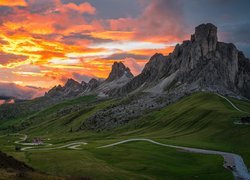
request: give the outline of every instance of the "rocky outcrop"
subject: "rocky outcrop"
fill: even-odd
[[[218,42],[217,37],[217,27],[210,23],[208,24],[203,24],[195,28],[195,34],[191,35],[191,40],[184,41],[181,45],[177,44],[173,52],[167,56],[163,56],[162,54],[155,54],[145,66],[141,74],[137,76],[124,86],[111,92],[110,95],[121,95],[135,91],[142,91],[158,93],[168,93],[172,92],[183,93],[191,93],[197,91],[217,92],[225,95],[250,97],[250,62],[233,44],[229,43]]]
[[[102,82],[96,79],[92,78],[87,85],[90,90],[90,91],[96,89],[101,83]]]
[[[209,24],[202,24],[195,28],[195,34],[191,36],[191,41],[196,43],[199,47],[200,45],[202,56],[206,56],[209,52],[212,52],[216,50],[217,40],[217,27],[212,24],[208,23]]]
[[[129,68],[125,66],[122,62],[114,62],[113,66],[112,64],[112,69],[108,77],[108,78],[104,81],[109,82],[122,78],[124,76],[128,78],[132,78],[134,77],[132,73],[131,73]]]
[[[125,66],[122,62],[114,62],[113,66],[112,64],[112,69],[107,79],[97,87],[96,92],[98,92],[99,96],[105,96],[105,97],[112,91],[117,88],[119,88],[123,86],[130,81],[134,77],[129,68]]]
[[[85,83],[85,88],[86,86],[85,90],[79,95],[86,95],[91,93],[95,93],[95,91],[97,88],[101,83],[101,81],[94,78],[93,78],[87,83]]]
[[[76,96],[83,92],[87,87],[87,84],[83,83],[80,84],[80,83],[72,79],[68,79],[68,80],[64,86],[63,87],[60,85],[56,86],[50,90],[44,95],[47,97],[55,98],[60,97],[58,98],[72,97]]]
[[[64,95],[69,96],[75,96],[77,95],[86,89],[86,85],[82,84],[84,83],[81,84],[76,81],[72,79],[69,79],[63,88],[64,94]]]

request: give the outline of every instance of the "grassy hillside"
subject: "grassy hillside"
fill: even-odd
[[[0,151],[0,179],[4,180],[9,179],[31,179],[42,180],[44,179],[62,180],[66,178],[55,176],[53,176],[38,172],[34,171],[34,169],[28,166],[22,162],[18,161],[12,157],[10,156],[8,156]]]
[[[56,175],[71,175],[100,178],[109,177],[124,179],[131,177],[138,179],[148,179],[152,178],[163,179],[193,179],[199,177],[202,179],[228,179],[232,178],[231,173],[222,167],[223,159],[219,156],[194,154],[178,151],[168,148],[150,144],[146,142],[136,142],[125,144],[110,148],[104,149],[98,149],[97,147],[124,139],[133,138],[144,137],[156,140],[165,143],[186,146],[219,150],[239,153],[250,168],[250,126],[246,125],[237,125],[233,123],[238,119],[249,114],[236,111],[225,99],[213,94],[201,93],[196,93],[160,110],[155,111],[140,118],[133,120],[128,124],[122,127],[105,132],[98,132],[78,130],[81,124],[84,120],[95,112],[111,105],[122,102],[117,100],[100,100],[93,96],[82,97],[77,99],[64,102],[53,106],[22,119],[16,119],[0,124],[1,127],[8,127],[9,125],[22,126],[22,123],[27,123],[20,132],[29,135],[29,139],[36,137],[41,137],[49,143],[53,143],[52,147],[57,147],[68,143],[82,141],[89,143],[81,146],[82,150],[73,150],[65,148],[55,150],[41,151],[15,152],[13,142],[19,137],[9,136],[0,139],[1,146],[0,150],[12,155],[19,159],[24,161],[36,169]],[[236,105],[243,110],[249,112],[250,106],[250,102],[231,99]],[[74,108],[78,108],[77,112]]]
[[[249,113],[240,112],[236,110],[224,99],[216,95],[212,94],[197,93],[191,96],[183,98],[182,100],[158,111],[156,111],[147,116],[143,117],[121,129],[117,132],[123,131],[122,135],[127,136],[138,136],[154,138],[166,143],[182,145],[194,147],[213,149],[239,153],[243,156],[249,167],[250,165],[250,150],[249,152],[250,144],[250,125],[243,125],[233,124],[236,120],[243,116],[249,116]],[[249,112],[250,102],[237,100],[233,99],[233,102],[241,109]]]
[[[0,121],[0,128],[1,130],[9,133],[24,130],[25,132],[29,131],[29,134],[33,132],[34,134],[39,133],[37,134],[45,133],[64,133],[74,128],[79,128],[82,120],[86,114],[91,114],[100,109],[106,107],[104,106],[109,104],[104,102],[112,102],[106,100],[98,99],[94,94],[89,96],[85,96],[74,99],[64,101],[55,105],[49,106],[42,110],[32,114],[28,115],[25,117],[18,117],[14,119],[4,120],[6,121]],[[32,104],[35,102],[31,102],[31,106]],[[77,120],[82,119],[79,121]]]

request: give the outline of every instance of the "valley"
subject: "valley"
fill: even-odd
[[[28,139],[24,136],[17,135],[1,137],[0,141],[2,145],[0,150],[8,153],[32,166],[40,171],[47,172],[53,175],[62,176],[70,175],[79,177],[84,174],[84,177],[100,178],[110,173],[110,178],[120,177],[125,179],[131,177],[142,179],[160,178],[167,177],[175,179],[182,179],[177,175],[180,173],[189,180],[197,176],[203,178],[207,177],[229,179],[233,178],[232,172],[223,167],[223,160],[222,156],[192,153],[176,150],[169,147],[162,147],[146,142],[134,142],[123,144],[110,148],[97,148],[99,147],[114,143],[128,139],[141,138],[147,138],[165,144],[170,144],[176,146],[185,146],[194,148],[207,149],[236,153],[242,156],[248,168],[250,164],[248,145],[246,139],[250,137],[249,126],[233,124],[238,117],[247,115],[244,111],[249,111],[249,102],[245,101],[232,100],[234,107],[225,99],[217,95],[204,93],[198,93],[193,95],[186,97],[175,103],[162,109],[151,112],[150,115],[133,120],[125,126],[109,131],[104,131],[98,132],[79,130],[80,121],[76,118],[66,125],[62,122],[68,121],[76,112],[72,112],[61,117],[51,121],[51,117],[59,112],[62,107],[67,107],[71,101],[77,102],[76,99],[49,108],[33,115],[32,115],[34,123],[20,132],[28,135]],[[93,96],[85,99],[88,104],[94,104],[94,109],[105,106],[111,101],[109,99],[96,103],[95,98],[97,98]],[[47,144],[36,146],[32,149],[26,147],[30,147],[29,141],[34,137],[40,137]],[[16,152],[15,147],[18,143],[22,147],[24,151]],[[92,114],[83,113],[78,117],[86,118]],[[48,112],[42,117],[35,115],[42,112]],[[176,113],[176,107],[181,107],[180,112]],[[238,111],[234,106],[242,108],[242,111]],[[187,112],[193,113],[189,118]],[[157,162],[155,158],[159,158],[162,160]],[[26,140],[28,144],[21,143]],[[74,132],[69,132],[71,127]],[[233,136],[237,131],[237,137]],[[77,101],[80,103],[84,103],[84,101]],[[39,163],[41,159],[44,163]],[[95,171],[98,167],[98,173]],[[4,122],[5,126],[8,122]],[[21,137],[21,141],[17,141]]]

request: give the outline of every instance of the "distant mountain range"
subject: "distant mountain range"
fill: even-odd
[[[112,67],[112,69],[107,79],[103,81],[99,80],[93,78],[87,83],[83,81],[80,83],[72,79],[68,79],[68,80],[64,86],[59,85],[54,87],[45,94],[46,97],[57,99],[75,97],[75,96],[79,96],[96,93],[94,94],[99,94],[99,96],[104,97],[109,96],[110,91],[122,87],[132,80],[134,76],[133,75],[128,67],[124,67],[126,66],[121,62],[115,62]]]
[[[128,68],[124,66],[121,62],[113,64],[111,72],[108,78],[104,81],[100,81],[93,79],[88,83],[85,82],[79,83],[70,78],[64,87],[57,86],[50,90],[45,96],[53,98],[62,98],[86,95],[92,93],[96,93],[100,96],[122,96],[139,92],[144,92],[156,94],[178,94],[178,96],[200,91],[213,92],[240,98],[250,98],[250,61],[244,56],[243,52],[239,51],[232,43],[219,42],[217,36],[217,27],[209,23],[207,24],[202,24],[195,28],[195,33],[191,35],[191,39],[185,41],[181,44],[177,44],[173,52],[166,56],[159,54],[153,55],[142,71],[142,73],[134,77]]]

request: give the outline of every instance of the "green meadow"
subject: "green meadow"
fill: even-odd
[[[148,138],[162,143],[176,145],[224,151],[236,153],[242,156],[247,166],[250,167],[250,125],[243,125],[235,124],[241,117],[249,115],[250,109],[250,102],[246,101],[242,101],[231,98],[230,99],[236,106],[246,112],[240,112],[235,109],[224,99],[216,95],[207,93],[196,93],[164,108],[150,112],[139,118],[132,120],[127,124],[112,130],[99,132],[79,129],[84,120],[99,110],[108,107],[117,103],[122,103],[122,100],[108,99],[99,99],[95,96],[87,96],[65,101],[21,118],[10,119],[0,123],[1,134],[8,134],[10,136],[0,137],[0,150],[26,163],[34,168],[39,172],[44,172],[51,175],[67,177],[86,177],[96,179],[233,179],[232,173],[223,167],[223,159],[221,156],[190,153],[171,148],[159,146],[148,142],[132,142],[106,148],[99,148],[97,147],[132,138]],[[13,128],[20,133],[28,135],[28,141],[30,141],[35,137],[41,137],[47,143],[54,144],[50,147],[57,147],[76,142],[86,142],[86,145],[81,145],[78,150],[65,148],[50,150],[40,150],[47,147],[40,146],[33,150],[17,152],[14,141],[19,140],[20,136],[11,136]],[[74,111],[60,114],[60,110],[70,108],[75,106],[81,107],[78,111]]]

